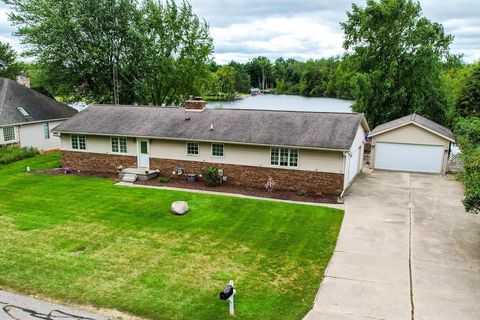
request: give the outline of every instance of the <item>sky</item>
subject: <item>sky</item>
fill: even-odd
[[[195,13],[209,23],[211,35],[214,41],[214,59],[221,64],[234,60],[244,62],[261,55],[273,60],[279,57],[299,59],[303,60],[341,55],[344,51],[342,47],[343,35],[339,23],[346,20],[346,12],[351,8],[352,0],[304,0],[300,1],[282,0],[267,1],[237,0],[189,0]],[[451,53],[464,54],[465,61],[472,62],[480,59],[480,0],[420,0],[424,15],[432,21],[442,23],[447,33],[452,34],[455,38],[451,46]],[[12,35],[15,31],[15,27],[11,26],[7,16],[9,9],[5,4],[0,4],[0,41],[8,42],[18,51],[23,51],[19,39]],[[366,0],[354,0],[353,2],[364,5]]]

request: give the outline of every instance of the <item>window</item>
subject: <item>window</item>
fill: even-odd
[[[71,137],[72,149],[82,150],[86,150],[86,139],[84,135],[72,135]]]
[[[298,149],[283,148],[279,148],[275,147],[271,149],[271,165],[289,167],[297,167],[298,165]]]
[[[212,156],[219,157],[223,157],[224,155],[224,145],[222,144],[212,144]]]
[[[50,135],[49,124],[48,122],[43,124],[44,139],[50,139]]]
[[[111,138],[112,148],[112,152],[117,153],[127,153],[127,139],[125,138],[117,137],[113,137]]]
[[[4,127],[3,129],[3,133],[4,141],[10,141],[15,140],[15,132],[14,127]]]
[[[197,142],[187,142],[187,155],[198,155],[199,153],[199,143]]]

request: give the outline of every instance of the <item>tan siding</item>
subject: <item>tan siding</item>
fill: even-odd
[[[186,154],[186,141],[165,140],[151,139],[150,152],[150,157],[154,158],[204,162],[254,166],[280,168],[282,167],[270,166],[270,147],[263,146],[224,144],[224,157],[215,157],[211,155],[211,143],[201,142],[198,156],[191,156]],[[343,152],[333,151],[312,150],[306,149],[299,149],[299,164],[297,168],[290,168],[292,169],[336,173],[343,173]],[[86,152],[91,152],[107,154],[111,154],[110,137],[94,136],[87,136],[86,142],[87,146]],[[79,151],[71,149],[71,145],[70,136],[64,134],[62,137],[62,149],[69,151]],[[128,138],[128,152],[126,155],[137,155],[136,143],[133,138]]]
[[[62,150],[72,151],[89,152],[99,153],[106,154],[114,154],[111,149],[111,138],[106,136],[86,136],[86,150],[75,150],[71,148],[71,135],[62,134],[61,139],[61,146]],[[127,155],[136,156],[137,154],[136,143],[133,138],[127,138],[127,153],[123,153],[119,155]]]
[[[449,141],[424,129],[412,124],[411,124],[384,133],[373,137],[373,142],[383,142],[404,143],[415,144],[438,145],[442,145],[448,148]]]
[[[20,142],[21,147],[32,147],[37,148],[40,150],[48,150],[57,149],[61,147],[60,138],[55,136],[50,132],[50,136],[48,140],[44,138],[44,127],[43,129],[44,122],[40,123],[28,124],[19,126]],[[62,121],[55,121],[51,122],[48,122],[50,131],[55,127],[62,123]]]

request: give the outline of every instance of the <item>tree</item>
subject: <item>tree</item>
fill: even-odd
[[[184,2],[178,6],[172,1],[145,0],[139,4],[134,0],[85,0],[81,1],[59,0],[7,0],[14,10],[8,17],[18,28],[17,35],[22,37],[22,42],[29,45],[26,55],[36,58],[50,90],[53,94],[70,96],[74,99],[83,98],[97,102],[115,102],[117,95],[121,103],[150,103],[157,104],[177,102],[195,91],[195,85],[198,75],[205,72],[207,59],[212,50],[212,43],[208,33],[208,25],[193,14],[190,5]]]
[[[456,114],[461,117],[469,117],[471,116],[480,117],[480,62],[475,64],[472,68],[471,73],[466,77],[464,85],[460,92],[457,104],[456,105]]]
[[[269,87],[273,84],[272,69],[272,65],[269,59],[265,57],[260,56],[260,57],[255,58],[248,62],[246,66],[251,80],[252,87],[257,87],[263,90]]]
[[[148,99],[143,102],[159,105],[179,104],[191,94],[196,94],[200,93],[196,83],[200,78],[207,76],[210,66],[210,56],[213,50],[213,42],[209,34],[209,28],[207,23],[196,16],[193,12],[191,5],[183,1],[179,6],[172,0],[163,1],[159,0],[147,0],[142,11],[145,18],[141,29],[142,39],[141,43],[145,45],[145,53],[143,57],[142,82],[147,92]]]
[[[348,19],[341,25],[345,33],[344,48],[350,51],[358,72],[355,81],[354,95],[356,102],[353,107],[355,111],[364,112],[372,126],[415,112],[445,125],[446,119],[447,98],[442,77],[442,59],[448,55],[449,46],[453,38],[445,33],[441,25],[430,21],[422,15],[420,4],[412,0],[367,0],[367,5],[363,8],[353,3],[351,11],[347,13]]]
[[[235,76],[236,72],[234,68],[229,65],[228,65],[220,67],[217,71],[217,77],[218,79],[220,92],[225,93],[229,96],[230,99],[233,99],[235,94]]]
[[[480,118],[476,117],[469,118],[461,118],[456,122],[455,131],[458,145],[460,146],[464,169],[460,176],[465,186],[465,197],[463,202],[467,212],[478,213],[480,212]]]
[[[17,57],[16,53],[8,43],[4,43],[0,42],[0,77],[4,78],[15,79],[18,74],[20,69],[19,65],[17,61]]]
[[[243,64],[233,61],[232,61],[228,64],[235,69],[235,81],[234,88],[235,86],[235,91],[243,93],[249,93],[251,88],[250,83],[250,77]]]

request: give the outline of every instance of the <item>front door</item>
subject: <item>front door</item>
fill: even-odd
[[[138,154],[138,167],[141,168],[149,168],[149,154],[150,148],[148,139],[139,139],[137,140]]]

